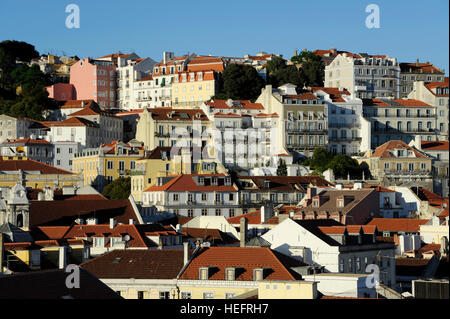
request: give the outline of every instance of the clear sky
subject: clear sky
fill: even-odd
[[[163,51],[171,51],[178,55],[190,53],[230,56],[242,56],[247,53],[254,54],[260,51],[282,54],[289,59],[295,49],[328,49],[332,47],[357,53],[386,54],[398,58],[400,62],[430,61],[448,73],[449,67],[449,0],[388,0],[384,1],[364,0],[308,0],[281,0],[275,1],[257,0],[232,0],[222,1],[210,0],[172,1],[136,0],[117,1],[95,0],[0,0],[0,40],[13,39],[32,43],[40,53],[45,53],[98,57],[119,51],[126,52],[134,51],[142,57],[150,57],[160,62]],[[73,3],[80,7],[80,29],[68,29],[65,24],[66,18],[69,14],[65,12],[66,6]],[[366,6],[373,3],[380,7],[380,29],[370,29],[365,26],[366,17],[370,14],[365,12]]]

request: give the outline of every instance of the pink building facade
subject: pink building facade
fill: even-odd
[[[76,100],[76,95],[75,88],[72,84],[66,83],[57,83],[53,85],[46,87],[47,91],[49,94],[49,98],[59,101]]]
[[[94,100],[102,109],[115,108],[116,92],[116,66],[110,61],[96,60],[87,58],[77,62],[71,67],[70,76],[70,84],[74,85],[76,97],[72,99],[77,99],[81,100],[90,99]]]

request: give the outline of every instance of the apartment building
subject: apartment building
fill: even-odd
[[[400,63],[400,98],[407,98],[414,89],[414,82],[420,81],[427,82],[444,82],[445,75],[444,71],[438,68],[429,62],[424,63],[420,63],[418,58],[415,63]]]
[[[137,160],[135,169],[130,173],[131,177],[131,194],[136,202],[141,203],[143,191],[157,182],[157,177],[182,174],[206,174],[225,173],[226,169],[213,158],[204,158],[194,161],[194,152],[202,152],[193,148],[185,148],[169,147],[157,147],[153,150],[148,152],[141,158]]]
[[[54,153],[53,166],[68,171],[72,171],[73,167],[73,159],[75,154],[81,151],[82,147],[80,142],[72,141],[54,141],[53,143],[54,149]]]
[[[218,73],[223,72],[224,68],[224,62],[221,58],[208,56],[196,56],[187,63],[185,72],[179,72],[172,83],[172,105],[175,107],[198,107],[204,102],[208,100],[217,93],[217,87]]]
[[[112,108],[116,108],[116,66],[112,61],[87,58],[78,61],[71,67],[70,76],[70,83],[74,86],[76,95],[73,99],[83,100],[92,99],[103,109]]]
[[[413,99],[386,99],[380,98],[378,99],[363,99],[363,115],[371,124],[371,147],[372,149],[386,142],[393,140],[401,140],[407,143],[419,136],[423,140],[427,141],[436,140],[437,136],[436,125],[436,112],[434,107],[422,101]]]
[[[52,165],[54,158],[54,145],[46,140],[41,139],[37,139],[32,135],[30,138],[13,140],[3,142],[0,146],[1,150],[1,155],[5,157],[16,158],[24,158],[37,161],[45,164]]]
[[[204,148],[212,135],[210,129],[211,124],[205,113],[200,109],[184,109],[162,108],[154,108],[152,109],[144,109],[137,124],[136,133],[136,140],[143,142],[147,150],[152,150],[159,146],[170,146],[199,147]]]
[[[117,62],[117,107],[123,110],[128,110],[136,108],[135,100],[134,100],[137,81],[144,79],[151,75],[154,66],[156,62],[150,58],[130,58],[130,56],[125,57],[119,56]]]
[[[239,194],[237,186],[231,181],[231,177],[224,174],[182,174],[182,175],[159,177],[156,184],[150,187],[143,192],[143,206],[146,211],[151,207],[152,215],[170,213],[187,217],[206,216],[223,216],[226,218],[241,214],[242,210],[239,205]]]
[[[360,152],[364,152],[370,149],[371,132],[370,127],[370,122],[363,117],[363,107],[362,100],[351,95],[349,91],[345,89],[322,87],[312,87],[311,89],[314,94],[327,105],[328,133],[328,143],[327,150],[333,154],[345,154],[351,156]]]
[[[337,54],[331,63],[325,67],[325,86],[330,87],[345,88],[353,95],[358,98],[380,98],[387,97],[400,98],[400,67],[397,59],[384,55],[369,55],[365,53],[357,54],[347,53]]]
[[[408,96],[411,99],[416,99],[424,102],[434,107],[436,116],[436,122],[435,126],[437,130],[439,140],[449,140],[449,78],[445,77],[443,82],[430,82],[418,81],[414,82],[413,89]]]
[[[373,178],[379,180],[384,186],[420,186],[429,190],[433,190],[432,179],[432,158],[412,147],[400,140],[391,140],[376,148],[374,152],[369,151],[365,156],[357,159],[359,163],[366,162]]]
[[[320,147],[326,147],[328,140],[328,132],[326,115],[327,107],[325,103],[313,94],[308,92],[298,94],[293,84],[285,84],[274,90],[271,85],[266,85],[261,94],[256,101],[264,106],[266,113],[271,114],[276,113],[280,118],[280,124],[277,129],[276,135],[279,139],[279,143],[290,152],[295,152],[301,156],[312,156],[314,149]]]
[[[33,129],[33,125],[37,122],[28,118],[14,117],[4,114],[0,114],[0,143],[8,139],[22,139],[31,136],[31,134],[36,133],[36,130]],[[38,136],[40,134],[35,134]]]
[[[308,187],[310,185],[318,187],[328,187],[333,185],[319,176],[238,176],[237,183],[240,191],[241,205],[244,212],[248,212],[265,205],[269,205],[273,207],[277,206],[281,204],[286,205],[296,205],[306,196]]]
[[[142,146],[134,146],[118,141],[114,141],[108,144],[103,144],[99,147],[93,148],[88,148],[74,155],[73,162],[73,172],[83,176],[85,185],[91,185],[101,192],[107,184],[120,177],[126,177],[130,176],[132,170],[136,169],[136,161],[144,155],[144,150]]]

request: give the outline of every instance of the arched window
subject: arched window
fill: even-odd
[[[19,227],[23,227],[23,216],[22,214],[18,214],[17,217],[16,222],[16,226]]]

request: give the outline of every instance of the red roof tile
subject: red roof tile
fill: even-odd
[[[440,150],[449,151],[449,142],[447,141],[421,141],[421,148],[426,151],[433,150]]]
[[[271,268],[264,280],[297,280],[296,276],[288,268],[295,265],[299,266],[303,264],[290,258],[282,255],[267,248],[259,247],[210,247],[201,249],[188,266],[179,279],[192,280],[199,280],[199,267],[214,267],[211,272],[209,280],[225,280],[225,276],[226,268],[233,267],[243,267],[236,271],[236,276],[235,280],[240,281],[253,281],[253,270],[257,268]]]
[[[203,186],[199,185],[194,181],[193,177],[200,176],[208,177],[212,176],[221,177],[227,176],[224,174],[187,174],[185,175],[180,175],[174,176],[172,180],[161,186],[154,185],[144,190],[144,192],[161,191],[170,191],[177,192],[188,191],[195,192],[193,191],[202,192],[209,192],[213,191],[222,192],[233,192],[237,191],[237,187],[235,185],[229,186],[221,185],[215,186],[211,185],[207,185]]]
[[[395,149],[400,149],[412,151],[414,152],[416,158],[428,158],[428,157],[417,150],[411,147],[407,144],[404,142],[400,140],[391,140],[387,142],[376,148],[372,156],[374,157],[387,158],[391,158],[391,155],[389,151],[393,151]]]
[[[18,170],[27,171],[38,171],[42,174],[67,174],[76,175],[71,172],[67,171],[45,164],[30,159],[26,160],[2,160],[0,157],[0,171],[20,171]]]
[[[373,218],[367,225],[372,225],[377,227],[379,231],[383,231],[400,232],[400,231],[407,232],[419,232],[420,226],[425,224],[429,221],[426,219],[417,219],[395,218]]]

